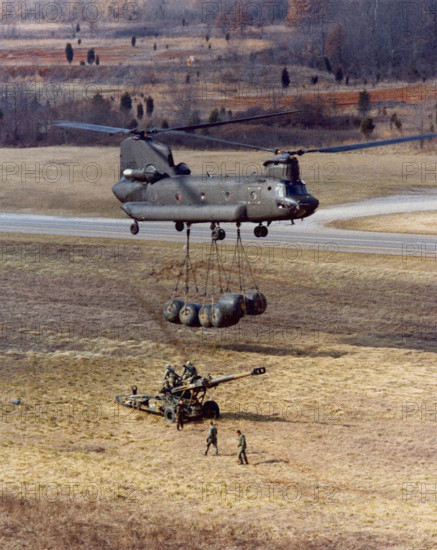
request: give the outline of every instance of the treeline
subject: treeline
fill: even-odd
[[[166,128],[179,125],[182,121],[186,124],[196,124],[202,122],[215,122],[248,116],[254,116],[271,112],[270,108],[253,107],[234,113],[221,107],[216,107],[203,117],[196,109],[197,104],[188,101],[183,104],[185,110],[184,117],[176,109],[166,115],[164,111],[155,109],[155,103],[152,97],[141,94],[125,92],[119,97],[104,97],[98,92],[93,97],[70,101],[52,101],[32,93],[30,88],[21,88],[20,93],[0,102],[0,147],[28,147],[69,144],[84,145],[115,145],[125,137],[54,126],[53,121],[64,120],[124,128]],[[360,126],[363,116],[346,114],[336,109],[335,105],[322,100],[295,98],[293,106],[300,111],[293,115],[270,120],[214,129],[211,136],[262,146],[276,147],[289,143],[298,143],[303,146],[360,139]],[[183,146],[196,149],[222,148],[220,144],[179,135],[166,134],[164,141],[171,145]]]
[[[345,76],[371,78],[377,82],[382,79],[392,79],[425,80],[437,73],[436,49],[437,45],[437,4],[433,2],[400,2],[396,0],[338,0],[334,1],[308,0],[290,0],[286,23],[294,32],[290,33],[290,52],[297,62],[334,72],[341,68]]]
[[[134,105],[128,92],[123,93],[120,98],[105,98],[99,93],[88,99],[84,99],[65,101],[52,101],[33,91],[33,87],[22,85],[14,95],[4,98],[0,102],[0,146],[23,147],[71,143],[79,144],[114,143],[114,138],[110,138],[106,135],[82,131],[73,131],[53,126],[53,122],[57,120],[67,120],[134,129],[145,115],[144,110],[150,111],[150,103],[152,98],[137,97]]]

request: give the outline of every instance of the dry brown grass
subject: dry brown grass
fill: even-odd
[[[113,503],[79,503],[38,501],[30,503],[23,499],[5,497],[0,502],[0,514],[4,518],[0,541],[2,548],[31,548],[36,550],[69,549],[83,548],[101,550],[138,550],[146,548],[157,549],[164,547],[179,549],[183,548],[220,550],[226,547],[243,549],[261,549],[271,546],[272,541],[268,533],[263,532],[254,522],[248,523],[241,521],[231,525],[216,515],[213,519],[213,525],[204,520],[192,525],[186,525],[185,518],[180,518],[170,512],[175,506],[156,505],[153,512],[146,508],[140,510],[133,504]],[[284,537],[283,541],[273,542],[278,549],[299,548],[298,541],[292,541],[291,537]]]
[[[347,229],[383,232],[437,235],[437,213],[434,211],[425,211],[427,212],[391,214],[376,216],[369,216],[346,220],[340,220],[333,223],[335,227]]]
[[[435,503],[431,494],[421,503],[420,493],[402,502],[403,483],[427,483],[429,491],[434,488],[435,424],[431,413],[437,386],[435,373],[436,343],[435,263],[428,260],[337,254],[328,262],[315,263],[311,252],[304,252],[301,261],[293,264],[265,255],[254,265],[261,287],[269,299],[269,309],[261,318],[243,319],[237,329],[207,332],[169,325],[162,320],[160,308],[171,293],[181,245],[84,239],[10,236],[2,239],[1,283],[3,291],[1,316],[2,416],[0,425],[1,547],[47,548],[77,546],[96,548],[159,547],[166,536],[169,548],[265,548],[433,548],[435,540]],[[229,374],[265,364],[267,375],[221,386],[210,395],[220,403],[219,457],[202,457],[207,422],[189,423],[182,434],[159,418],[116,408],[112,397],[127,392],[133,382],[144,392],[158,389],[166,361],[178,367],[190,357],[202,373]],[[239,426],[247,435],[250,466],[242,468],[236,464],[235,431]],[[49,244],[59,251],[56,261],[42,254]],[[194,261],[200,268],[204,265],[199,246],[193,246]],[[420,406],[426,402],[430,414],[421,420]],[[129,260],[116,261],[121,249]],[[405,402],[411,405],[404,423]],[[10,404],[17,397],[22,405]]]

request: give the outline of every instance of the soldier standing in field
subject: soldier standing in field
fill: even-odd
[[[177,430],[183,429],[184,423],[183,424],[184,418],[184,408],[183,399],[180,399],[179,403],[175,406],[175,416],[177,424]]]
[[[238,455],[239,463],[240,465],[245,464],[243,463],[248,464],[248,462],[246,454],[246,439],[244,434],[239,430],[237,430],[238,442],[238,451],[239,449]]]
[[[217,427],[215,426],[213,421],[211,421],[207,439],[206,442],[207,444],[205,452],[203,454],[206,456],[208,452],[209,448],[211,444],[214,446],[215,450],[215,455],[218,456],[217,435]]]

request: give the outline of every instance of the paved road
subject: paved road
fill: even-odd
[[[437,209],[437,191],[430,191],[426,194],[414,194],[365,200],[360,202],[321,208],[310,218],[302,222],[298,221],[293,226],[287,223],[274,223],[270,226],[268,239],[255,239],[252,232],[253,224],[243,224],[242,229],[243,242],[255,242],[260,245],[272,245],[276,243],[287,243],[291,246],[312,249],[383,254],[399,254],[437,256],[437,236],[353,231],[327,227],[323,224],[336,220],[369,215]],[[126,239],[185,241],[185,233],[176,233],[173,223],[163,222],[140,223],[140,233],[136,236],[131,235],[129,229],[131,221],[127,219],[65,217],[24,214],[0,213],[0,232]],[[208,224],[193,225],[192,240],[196,242],[210,242],[210,233]],[[227,242],[234,243],[235,228],[233,224],[222,224],[228,233]]]

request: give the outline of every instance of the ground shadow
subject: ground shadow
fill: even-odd
[[[324,350],[310,350],[294,349],[291,344],[290,347],[271,346],[259,344],[246,344],[242,343],[240,344],[222,344],[217,346],[217,348],[240,352],[245,352],[256,353],[265,355],[280,356],[311,357],[322,357],[339,358],[350,353],[331,350],[324,351]]]
[[[274,415],[265,415],[247,412],[224,412],[220,414],[220,418],[223,419],[238,421],[245,420],[256,422],[293,422],[295,421],[280,416]]]
[[[285,459],[269,459],[271,460],[260,461],[262,462],[251,463],[255,466],[263,464],[269,464],[282,463],[289,464],[290,461]]]

